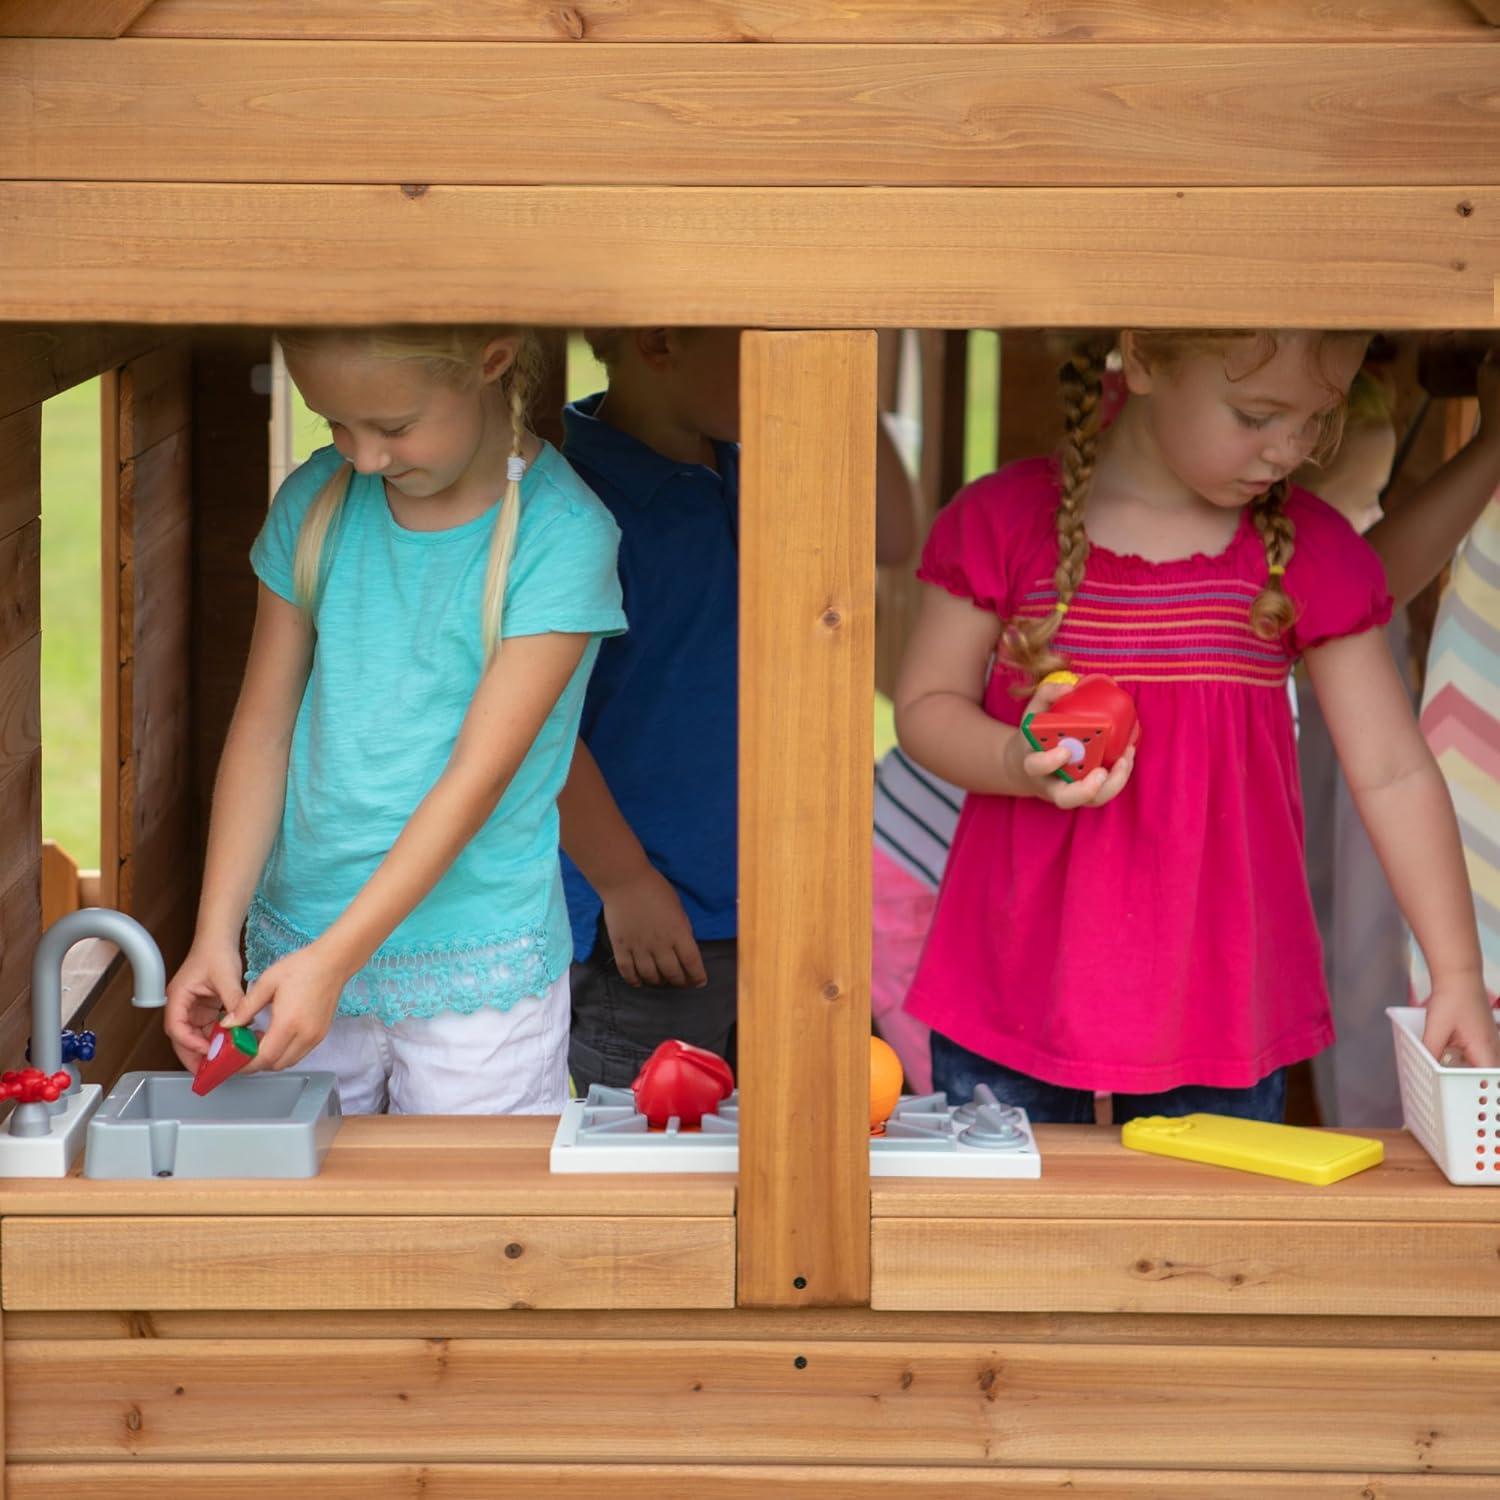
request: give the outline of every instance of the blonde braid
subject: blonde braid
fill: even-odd
[[[354,474],[353,465],[342,461],[321,488],[306,512],[298,534],[293,560],[294,597],[298,606],[308,617],[314,615],[321,584],[321,564],[326,540],[345,502]]]
[[[1097,455],[1102,381],[1112,340],[1090,339],[1076,346],[1061,371],[1065,424],[1060,456],[1060,490],[1056,520],[1059,556],[1053,579],[1058,602],[1042,617],[1018,616],[1009,621],[1003,634],[1004,654],[1025,676],[1017,691],[1029,693],[1044,675],[1067,666],[1066,658],[1050,647],[1068,606],[1083,580],[1089,548],[1084,522],[1084,509]]]
[[[1257,635],[1265,639],[1276,639],[1291,627],[1297,617],[1294,605],[1284,586],[1284,575],[1294,550],[1295,526],[1284,510],[1289,483],[1283,478],[1251,503],[1251,519],[1264,544],[1269,574],[1267,581],[1250,605],[1250,615],[1252,626]]]
[[[521,500],[521,480],[508,478],[505,493],[498,510],[489,552],[482,597],[482,635],[487,659],[500,649],[504,596],[519,527]],[[512,429],[511,459],[521,459],[530,403],[541,382],[543,358],[540,342],[529,333],[523,340],[504,379]]]

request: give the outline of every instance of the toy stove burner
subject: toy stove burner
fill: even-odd
[[[1039,1178],[1040,1158],[1025,1110],[1001,1103],[987,1086],[978,1085],[973,1101],[953,1109],[942,1092],[901,1098],[880,1135],[870,1137],[870,1175],[989,1178]],[[592,1085],[586,1098],[571,1100],[560,1118],[550,1155],[552,1172],[732,1172],[738,1169],[738,1093],[732,1094],[694,1130],[681,1128],[675,1116],[664,1130],[652,1130],[629,1089]]]

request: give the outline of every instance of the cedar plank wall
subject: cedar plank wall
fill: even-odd
[[[555,321],[746,321],[771,328],[1259,320],[1412,326],[1493,323],[1500,252],[1492,38],[1458,0],[1224,5],[1124,0],[1009,6],[986,0],[602,0],[567,6],[526,1],[156,0],[122,41],[0,45],[0,224],[17,215],[29,235],[0,246],[0,317],[77,317],[81,285],[92,316],[264,324],[285,317],[534,317]],[[153,1309],[78,1323],[59,1356],[67,1312],[10,1315],[12,1498],[79,1484],[78,1458],[99,1493],[234,1496],[285,1488],[332,1496],[735,1496],[1043,1496],[1473,1500],[1493,1493],[1496,1318],[1488,1293],[1466,1318],[1038,1317],[826,1314],[605,1316],[499,1324],[474,1315],[302,1315],[285,1323],[238,1310],[187,1322]],[[201,777],[224,705],[206,708],[205,647],[197,669]],[[393,116],[386,74],[429,92],[428,107]],[[344,87],[325,95],[322,39],[338,41]],[[850,1090],[848,1035],[833,1028],[828,1054]],[[525,130],[507,131],[503,90],[526,99]],[[830,846],[841,850],[852,820],[828,813]],[[206,547],[196,555],[200,599],[215,574]],[[358,223],[367,253],[350,257],[349,224]]]
[[[41,924],[40,677],[40,437],[43,400],[160,341],[160,332],[126,328],[47,329],[14,325],[0,328],[0,811],[0,1066],[19,1067],[29,1031],[30,964]],[[100,1057],[84,1071],[93,1081],[110,1081],[109,1062],[120,1063],[145,1025],[145,1013],[131,1010],[128,989],[114,982],[89,1017],[101,1034]],[[157,479],[147,476],[146,492],[155,490]]]

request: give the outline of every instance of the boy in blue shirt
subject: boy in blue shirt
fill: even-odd
[[[588,341],[608,371],[608,389],[564,409],[564,455],[615,517],[621,532],[619,567],[629,634],[604,642],[586,693],[577,749],[559,804],[565,885],[574,942],[570,1068],[579,1095],[595,1082],[627,1088],[654,1047],[667,1038],[683,1039],[734,1061],[737,907],[738,329],[651,328],[590,330]],[[877,561],[903,562],[916,544],[910,480],[883,426],[878,436]]]

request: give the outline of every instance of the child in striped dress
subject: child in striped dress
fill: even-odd
[[[1320,1050],[1333,1036],[1302,860],[1302,817],[1286,677],[1303,657],[1361,811],[1434,976],[1425,1040],[1436,1053],[1453,1044],[1487,1067],[1500,1061],[1451,802],[1412,716],[1380,631],[1391,608],[1380,560],[1337,512],[1286,479],[1312,453],[1330,444],[1366,341],[1351,334],[1126,331],[1119,346],[1132,399],[1101,441],[1097,421],[1105,345],[1080,353],[1068,384],[1068,428],[1061,459],[1024,461],[970,485],[937,519],[918,573],[928,588],[896,690],[897,733],[909,758],[967,792],[928,941],[907,1004],[932,1029],[933,1085],[965,1098],[982,1081],[1041,1120],[1092,1120],[1094,1091],[1114,1094],[1116,1118],[1204,1109],[1272,1120],[1282,1115],[1285,1066]],[[1040,679],[1062,667],[1112,675],[1136,700],[1142,739],[1114,767],[1069,784],[1055,777],[1067,750],[1029,753],[1017,726],[1025,712],[1047,708],[1064,690]]]

